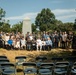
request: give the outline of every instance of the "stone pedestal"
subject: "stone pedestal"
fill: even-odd
[[[28,33],[26,32],[32,33],[31,22],[30,18],[25,18],[23,21],[22,32],[24,36],[25,38],[25,35]]]

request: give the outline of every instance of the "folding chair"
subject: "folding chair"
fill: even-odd
[[[63,61],[63,58],[61,57],[52,57],[51,60],[55,63],[59,61]]]
[[[71,73],[72,74],[76,74],[76,62],[75,62],[72,67],[71,70],[70,74]]]
[[[26,62],[24,63],[23,64],[23,71],[24,75],[29,74],[37,74],[37,72],[36,63],[32,62]]]
[[[41,63],[40,66],[39,70],[37,71],[39,71],[39,75],[52,75],[53,73],[53,71],[54,63]]]
[[[0,54],[0,59],[7,59],[7,56],[1,55]]]
[[[16,66],[19,66],[23,64],[26,60],[26,56],[16,56],[15,58]]]
[[[47,57],[43,56],[39,56],[37,57],[36,58],[36,63],[37,67],[39,67],[41,63],[45,61],[46,59],[47,61]]]
[[[63,75],[63,74],[67,75],[68,74],[69,62],[64,62],[66,61],[62,62],[56,62],[54,70],[54,74],[57,75]]]
[[[44,62],[42,61],[47,60],[47,57],[43,56],[38,56],[37,58],[36,56],[36,61]]]
[[[16,68],[14,64],[9,62],[7,63],[5,63],[1,64],[2,69],[1,67],[2,71],[2,75],[12,75],[10,74],[16,75]]]
[[[11,62],[7,59],[0,59],[0,64],[8,62]]]
[[[70,66],[71,68],[76,60],[76,56],[69,56],[65,58],[68,62],[69,60]]]
[[[1,64],[8,62],[9,62],[9,60],[5,58],[1,58],[0,61],[0,75],[2,70]]]

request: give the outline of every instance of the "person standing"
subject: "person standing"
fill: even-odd
[[[68,33],[64,32],[62,34],[62,47],[63,49],[67,48],[67,34]]]
[[[73,36],[72,32],[70,31],[67,37],[67,46],[68,48],[72,48],[72,44]]]

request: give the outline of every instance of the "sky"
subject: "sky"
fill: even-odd
[[[43,8],[48,8],[52,11],[50,12],[53,12],[56,17],[56,19],[60,20],[64,23],[69,22],[74,22],[74,21],[76,17],[76,0],[0,0],[0,7],[4,9],[6,12],[5,20],[8,21],[6,20],[10,20],[9,24],[10,22],[11,25],[21,22],[19,21],[23,21],[23,19],[27,17],[31,19],[31,23],[34,23],[35,21],[35,19],[38,13],[40,13]]]

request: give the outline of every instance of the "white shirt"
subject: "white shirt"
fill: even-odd
[[[21,45],[24,46],[25,46],[26,42],[24,38],[22,41],[21,39]]]
[[[20,48],[20,41],[17,41],[15,46],[16,48]]]
[[[42,45],[42,41],[39,39],[37,39],[37,43],[36,41],[37,45]]]
[[[5,41],[8,41],[9,40],[9,36],[5,36]]]
[[[5,36],[5,44],[7,45],[8,44],[7,41],[9,40],[9,36]]]
[[[29,36],[30,40],[33,40],[33,36]]]

